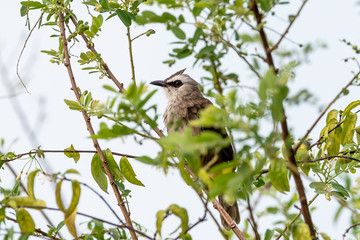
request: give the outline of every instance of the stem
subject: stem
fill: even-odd
[[[111,71],[108,66],[102,58],[100,58],[100,62],[103,67],[107,73],[109,78],[111,79],[118,88],[120,92],[123,92],[125,90],[123,86],[123,83],[120,83],[116,78]],[[85,34],[83,33],[80,34],[80,35],[83,39],[85,41],[86,45],[90,51],[92,51],[96,56],[98,53],[94,47],[94,43],[90,43]],[[71,15],[70,14],[70,18],[76,28],[78,24],[75,18]]]
[[[284,39],[286,35],[289,31],[295,21],[299,16],[303,8],[307,2],[307,0],[303,0],[303,2],[297,13],[290,22],[290,23],[283,34],[281,36],[277,43],[270,49],[270,53],[271,52],[278,48],[278,47],[283,39]]]
[[[308,207],[305,191],[301,178],[300,174],[297,169],[295,154],[297,149],[293,149],[291,146],[286,148],[290,154],[289,159],[289,169],[293,176],[301,205],[301,212],[303,216],[305,222],[308,226],[310,230],[311,236],[316,239],[316,231],[313,224],[311,217],[310,211]],[[267,38],[263,27],[260,26],[259,33],[263,46],[266,56],[266,61],[269,67],[274,69],[277,73]],[[287,118],[285,112],[283,105],[283,119],[281,122],[282,134],[282,138],[286,146],[287,146],[286,142],[290,139],[290,135],[287,123]],[[259,27],[262,23],[262,16],[258,8],[256,0],[252,0],[252,4],[251,9],[254,13],[255,18]]]
[[[102,162],[102,164],[107,175],[111,185],[114,192],[119,206],[126,220],[126,224],[129,228],[130,233],[133,240],[137,240],[138,239],[133,227],[132,222],[121,195],[114,181],[114,176],[111,172],[104,155],[98,142],[96,138],[92,138],[93,143],[96,150]],[[72,70],[71,66],[66,37],[65,34],[64,19],[63,15],[61,11],[59,11],[58,14],[60,22],[60,28],[62,41],[64,46],[65,62],[64,64],[67,69],[72,87],[72,91],[73,90],[78,101],[80,101],[80,94],[78,90]],[[87,126],[87,128],[91,136],[95,135],[91,122],[90,118],[85,111],[81,111]]]
[[[284,233],[288,230],[290,226],[294,223],[301,214],[301,210],[292,220],[282,231]],[[320,194],[317,194],[310,200],[308,205],[310,206],[315,200],[319,195]],[[274,240],[279,240],[283,235],[281,232],[280,235]]]
[[[339,98],[344,91],[359,77],[360,73],[360,70],[350,81],[335,97],[322,112],[312,125],[308,130],[301,140],[294,149],[295,153],[297,151],[301,144],[302,143],[304,142],[307,137],[317,124],[324,115],[328,110]]]
[[[134,62],[133,60],[132,43],[130,31],[130,27],[127,27],[127,33],[129,49],[130,62],[131,66],[132,78],[134,84],[136,85],[135,70]]]

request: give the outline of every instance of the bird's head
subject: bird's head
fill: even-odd
[[[163,88],[168,99],[170,101],[177,99],[184,99],[193,96],[197,96],[198,94],[202,95],[201,94],[198,83],[188,75],[183,73],[186,69],[186,68],[177,72],[164,80],[159,80],[151,82],[150,84],[163,87]]]

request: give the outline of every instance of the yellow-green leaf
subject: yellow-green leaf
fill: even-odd
[[[193,181],[188,171],[186,169],[185,171],[184,162],[185,161],[181,160],[178,165],[178,168],[182,177],[187,185],[191,186],[195,185],[193,183]]]
[[[123,178],[122,174],[118,165],[114,159],[113,155],[110,149],[105,149],[107,150],[103,151],[105,157],[108,165],[112,174],[114,175],[116,181],[117,180],[123,179]]]
[[[36,170],[32,172],[28,175],[27,184],[27,188],[28,194],[30,198],[35,199],[34,192],[34,180],[36,175],[39,171],[40,170]]]
[[[355,113],[351,113],[350,111],[344,121],[343,126],[341,137],[341,143],[343,146],[348,143],[352,143],[353,141],[353,139],[354,131],[357,119],[357,114]]]
[[[210,186],[212,181],[211,180],[208,173],[204,168],[200,168],[198,172],[198,175],[199,177],[206,185]]]
[[[298,224],[292,234],[293,236],[293,240],[312,240],[312,239],[308,225],[305,223],[300,223],[299,226]]]
[[[181,222],[182,234],[184,234],[188,227],[188,220],[189,222],[188,215],[186,209],[179,206],[175,204],[173,204],[169,206],[167,210],[172,212],[174,214],[180,218]]]
[[[334,109],[330,111],[327,116],[326,121],[326,125],[327,125],[334,119],[337,121],[338,112],[339,111]]]
[[[287,165],[285,161],[281,159],[272,159],[270,163],[269,170],[269,177],[272,184],[277,190],[283,193],[290,190],[288,177],[287,176]]]
[[[162,210],[159,210],[156,215],[156,227],[157,231],[161,237],[161,230],[162,224],[166,214],[166,211]]]
[[[35,224],[30,214],[23,208],[19,208],[16,212],[16,218],[17,222],[19,225],[22,233],[25,233],[34,232],[35,228]]]
[[[10,197],[5,200],[4,201],[4,202],[14,208],[15,208],[18,206],[23,206],[42,207],[46,207],[46,205],[45,201],[39,199],[35,199],[27,196],[12,196],[14,197]]]
[[[321,234],[320,232],[320,234],[324,240],[331,240],[331,239],[327,234],[322,232]]]
[[[349,104],[344,110],[342,115],[342,119],[344,119],[348,114],[348,112],[349,114],[351,110],[359,105],[360,105],[360,100],[356,100],[358,101],[354,101]]]
[[[63,180],[61,180],[57,183],[56,188],[56,202],[58,206],[61,211],[65,212],[65,210],[62,202],[61,195],[61,187]]]
[[[72,180],[72,197],[70,205],[68,209],[66,210],[65,215],[68,216],[72,214],[75,210],[78,204],[80,196],[81,190],[79,182],[75,180]]]
[[[69,216],[65,216],[65,218],[64,222],[67,227],[69,231],[76,240],[77,238],[77,234],[75,222],[75,218],[77,213],[77,209],[75,209]]]
[[[120,161],[120,165],[121,171],[124,176],[130,183],[141,186],[144,186],[142,182],[136,178],[136,175],[132,167],[126,157],[122,157]]]
[[[73,158],[76,164],[78,162],[80,158],[80,154],[77,152],[75,152],[75,148],[74,147],[71,143],[70,147],[64,149],[64,151],[74,151],[74,152],[64,152],[65,155],[69,158]]]
[[[99,186],[104,192],[108,193],[107,190],[108,183],[106,175],[103,171],[102,163],[98,154],[97,152],[96,154],[94,154],[91,164],[91,172],[94,179]]]

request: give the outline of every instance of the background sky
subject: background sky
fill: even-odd
[[[72,144],[78,149],[93,149],[81,113],[69,110],[62,99],[74,99],[66,69],[61,65],[51,64],[47,55],[39,52],[42,50],[56,49],[58,39],[49,37],[53,32],[51,27],[36,29],[28,43],[20,63],[20,73],[30,93],[29,94],[22,88],[16,75],[16,62],[28,33],[24,18],[20,17],[20,5],[18,1],[3,1],[0,11],[0,20],[2,27],[0,38],[0,103],[2,116],[0,122],[0,137],[5,139],[5,150],[20,153],[26,152],[40,145],[42,149],[61,150]],[[309,0],[300,17],[295,23],[288,37],[299,43],[326,43],[327,49],[317,49],[310,57],[308,63],[300,66],[296,71],[296,78],[289,86],[295,91],[307,87],[318,99],[315,104],[287,108],[288,122],[296,138],[301,138],[319,115],[319,108],[330,102],[343,86],[347,84],[358,69],[355,62],[344,63],[344,58],[353,56],[353,51],[340,40],[344,38],[356,44],[360,41],[358,26],[360,18],[360,8],[355,0],[334,1],[322,0]],[[155,228],[155,215],[158,210],[165,209],[174,202],[187,209],[192,223],[202,216],[203,210],[194,192],[183,183],[175,171],[171,171],[166,175],[160,170],[132,161],[134,169],[145,188],[129,185],[132,191],[131,206],[131,218],[142,224],[152,232]],[[148,83],[153,80],[163,79],[180,69],[187,67],[187,73],[197,81],[203,73],[201,67],[193,68],[191,59],[180,61],[171,68],[161,62],[167,59],[172,46],[168,43],[177,39],[161,25],[151,25],[157,34],[147,37],[142,37],[134,42],[134,54],[137,80]],[[127,86],[131,81],[131,75],[125,31],[118,18],[113,18],[110,22],[103,25],[100,39],[96,40],[95,47],[102,55],[117,78]],[[334,224],[332,214],[338,206],[333,199],[330,203],[321,196],[314,205],[318,208],[312,216],[319,232],[325,232],[335,239],[340,239],[345,230],[350,224],[345,213],[338,223]],[[46,154],[46,160],[41,160],[48,172],[63,172],[70,168],[76,168],[81,174],[77,179],[98,189],[90,173],[91,155],[82,154],[80,161],[76,164],[62,154]],[[101,146],[117,152],[138,155],[145,153],[155,156],[159,148],[151,142],[146,142],[140,147],[131,139],[119,139],[111,142],[101,141]],[[86,213],[115,222],[115,218],[99,199],[83,187],[78,211]],[[72,58],[76,80],[81,89],[92,91],[95,99],[106,100],[108,92],[101,89],[102,84],[112,84],[106,79],[100,80],[95,76],[81,72],[75,63],[76,59]],[[276,16],[271,18],[270,27],[282,31],[287,25],[287,14],[296,12],[301,2],[293,0],[290,5],[282,5],[276,9]],[[42,199],[48,199],[48,207],[56,207],[53,185],[40,177],[36,181],[36,197]],[[235,60],[230,57],[223,64],[240,73],[241,85],[257,85],[256,81],[237,58]],[[219,239],[219,235],[210,220],[190,232],[194,239]],[[351,102],[359,99],[359,88],[353,86],[349,95],[340,99],[332,108],[343,109]],[[166,106],[163,93],[158,91],[152,101],[158,104],[159,113],[163,112]],[[13,176],[6,170],[1,172],[2,185],[10,187],[13,183]],[[103,194],[107,200],[121,215],[110,187],[109,195]],[[311,137],[317,139],[325,120],[323,118],[318,127],[312,131]],[[149,27],[134,26],[132,30],[134,36],[146,31]],[[11,164],[19,173],[26,161],[18,161]],[[259,223],[261,233],[266,230],[266,225],[274,219],[266,219]],[[175,218],[165,220],[164,227],[170,226],[169,232],[173,230]],[[70,188],[63,188],[65,202],[71,197]],[[47,212],[61,221],[62,213]],[[257,210],[264,209],[268,203],[262,200]],[[80,231],[87,226],[81,223],[84,219],[78,217]],[[307,187],[308,200],[314,196],[314,192]],[[31,22],[35,24],[38,14],[31,13]],[[251,94],[244,91],[244,98],[251,98]],[[98,128],[98,121],[94,118],[93,127]],[[273,33],[269,32],[269,38],[278,39]],[[83,48],[74,50],[76,54],[87,49]],[[291,42],[285,41],[285,46],[293,46]],[[42,222],[41,217],[36,217],[36,222]],[[70,236],[64,228],[64,236]]]

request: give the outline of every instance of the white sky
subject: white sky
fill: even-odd
[[[7,95],[4,80],[11,81],[11,85],[19,85],[15,69],[17,59],[27,34],[27,29],[24,25],[26,18],[21,18],[19,13],[20,5],[18,1],[5,1],[0,10],[0,21],[2,25],[2,32],[0,36],[0,63],[1,69],[0,82],[0,101],[2,112],[0,128],[0,137],[5,138],[8,149],[17,153],[27,152],[38,144],[44,149],[63,149],[72,144],[78,149],[93,149],[81,113],[70,111],[62,99],[74,99],[65,67],[51,64],[47,55],[40,53],[40,50],[56,49],[57,39],[48,37],[53,33],[49,27],[34,31],[33,35],[28,44],[20,64],[20,72],[24,79],[31,94],[28,94],[19,86],[17,100],[29,124],[29,128],[34,130],[38,141],[34,146],[25,135],[26,131],[8,99],[3,97]],[[341,59],[353,56],[353,51],[339,40],[344,38],[356,44],[360,36],[357,28],[360,15],[360,6],[355,5],[357,1],[341,1],[309,0],[300,17],[294,25],[288,37],[300,43],[315,42],[324,42],[329,47],[324,50],[320,49],[310,56],[310,62],[297,69],[295,82],[291,83],[294,89],[307,88],[319,98],[318,105],[326,105],[352,77],[352,70],[357,71],[355,63],[344,63]],[[166,208],[174,202],[188,209],[191,224],[202,215],[202,207],[193,191],[183,184],[176,171],[171,171],[167,176],[160,170],[154,169],[134,161],[133,166],[139,178],[146,186],[145,188],[128,185],[132,189],[131,210],[132,219],[142,224],[152,232],[155,228],[155,215],[158,210]],[[180,61],[171,68],[161,62],[167,59],[172,46],[166,43],[175,40],[171,32],[165,31],[163,26],[153,25],[156,34],[136,40],[134,44],[134,52],[137,80],[148,82],[166,77],[179,69],[187,67],[187,73],[197,80],[203,72],[198,69],[192,69],[192,62],[188,60]],[[114,18],[102,28],[102,37],[95,42],[95,46],[120,81],[128,85],[131,80],[126,37],[123,26],[117,18]],[[319,232],[325,232],[333,238],[340,239],[346,228],[351,224],[345,216],[339,223],[333,225],[333,213],[339,205],[334,201],[316,200],[317,209],[312,216]],[[91,155],[82,154],[78,165],[61,154],[47,154],[47,163],[54,172],[63,172],[69,168],[75,168],[82,173],[77,179],[98,188],[90,173]],[[301,138],[319,114],[317,107],[306,105],[287,110],[289,125],[294,131],[296,138]],[[159,148],[155,144],[146,142],[143,146],[138,146],[130,139],[123,141],[119,139],[112,142],[101,141],[101,146],[117,152],[140,155],[144,152],[154,156]],[[82,90],[87,89],[93,92],[93,98],[105,100],[107,92],[100,89],[103,84],[111,84],[110,80],[100,80],[95,76],[82,73],[72,57],[77,81]],[[115,219],[98,198],[83,187],[79,210],[115,222]],[[190,232],[194,239],[220,239],[211,219]],[[35,189],[39,199],[48,199],[48,206],[55,207],[54,191],[48,183],[41,185],[39,178]],[[350,102],[358,99],[360,89],[353,87],[351,93],[337,102],[333,107],[342,109]],[[278,15],[285,19],[287,11],[295,13],[301,1],[293,1],[290,6],[282,6],[278,8]],[[159,113],[162,113],[165,107],[163,94],[160,90],[152,101],[159,104]],[[5,186],[11,186],[13,179],[8,171],[2,171],[1,180]],[[240,72],[245,70],[237,68],[241,60],[228,59],[229,67]],[[286,23],[275,18],[272,27],[279,30],[284,29]],[[241,77],[242,84],[253,85],[254,79],[247,75]],[[109,188],[110,194],[106,198],[119,213],[113,194]],[[148,27],[134,27],[133,36],[146,31]],[[164,224],[164,229],[170,225],[169,231],[173,230],[175,220],[168,219]],[[265,232],[269,219],[259,223],[261,233]],[[322,127],[318,127],[310,135],[316,140]],[[24,162],[12,163],[19,172]],[[315,194],[308,188],[307,192],[309,200]],[[32,24],[36,21],[38,15],[32,14]],[[67,198],[71,197],[70,190],[64,192]],[[94,119],[93,124],[96,129],[99,123]],[[55,213],[60,222],[61,213]],[[260,202],[260,206],[266,206],[267,202]],[[78,229],[83,229],[86,225],[80,225]],[[53,211],[48,215],[56,215]],[[43,99],[44,104],[38,104]],[[243,220],[239,227],[243,227]],[[46,230],[45,224],[42,228]]]

